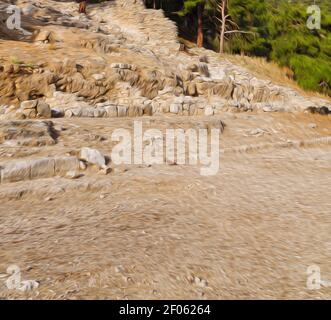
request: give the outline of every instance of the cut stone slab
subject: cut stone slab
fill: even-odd
[[[19,161],[11,161],[0,165],[0,171],[1,183],[24,181],[25,180],[47,178],[52,177],[55,175],[65,175],[69,171],[79,171],[80,167],[79,164],[79,160],[75,157],[52,157],[54,158],[49,158],[31,159]]]
[[[115,105],[109,105],[111,106],[106,106],[105,109],[108,117],[117,117],[117,106]]]
[[[11,182],[15,182],[23,180],[30,180],[31,176],[31,165],[30,161],[24,160],[26,161],[15,161],[9,162],[2,166],[1,167],[1,183]]]
[[[126,117],[127,115],[127,107],[125,106],[119,106],[117,107],[118,113],[118,117]]]
[[[75,157],[73,156],[71,156],[66,157],[59,157],[55,158],[55,175],[64,175],[69,171],[73,171],[77,170],[77,172],[80,168],[80,164],[79,160]]]
[[[143,108],[142,108],[138,106],[133,106],[128,109],[128,116],[131,117],[138,117],[143,115]]]
[[[30,160],[31,166],[31,174],[30,178],[32,179],[45,178],[49,177],[54,176],[55,168],[55,163],[54,159],[50,158],[46,158],[42,159]]]
[[[171,104],[170,107],[170,113],[178,114],[180,107],[178,104]]]

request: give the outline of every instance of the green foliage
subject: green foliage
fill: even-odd
[[[191,12],[199,5],[204,5],[206,1],[204,0],[185,0],[184,3],[183,8],[179,13],[180,15],[184,15]]]
[[[290,67],[293,71],[297,81],[304,89],[315,90],[331,95],[331,0],[320,0],[315,2],[322,9],[321,30],[309,30],[306,24],[308,18],[307,7],[313,4],[313,0],[228,0],[229,6],[228,12],[232,21],[236,23],[240,30],[251,32],[253,34],[232,34],[226,39],[225,50],[229,53],[242,53],[253,56],[261,56],[277,62],[282,66]],[[199,4],[204,3],[204,30],[207,47],[218,51],[218,39],[219,28],[216,23],[217,12],[213,6],[217,0],[163,0],[163,2],[170,3],[174,2],[178,5],[181,1],[181,8],[178,12],[180,16],[176,21],[183,36],[195,32],[195,23],[196,15],[192,14]]]
[[[199,5],[204,7],[205,13],[206,14],[208,14],[210,10],[211,10],[214,8],[215,4],[215,0],[183,0],[183,2],[182,9],[177,13],[181,16],[184,16],[193,12]]]
[[[306,55],[294,55],[290,57],[289,65],[295,73],[295,78],[301,87],[307,90],[317,90],[326,94],[330,94],[330,88],[328,88],[326,84],[331,84],[331,66],[330,61],[320,58],[315,59],[310,57]]]

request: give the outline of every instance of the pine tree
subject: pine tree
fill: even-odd
[[[184,4],[183,9],[178,13],[181,15],[186,15],[190,13],[195,13],[197,16],[197,46],[202,48],[203,44],[203,16],[204,10],[209,1],[207,0],[184,0]]]
[[[165,9],[170,8],[168,12],[172,12],[174,19],[181,27],[180,31],[182,36],[190,39],[192,30],[197,39],[197,46],[203,46],[224,52],[264,57],[292,70],[295,79],[305,90],[317,90],[331,96],[331,0],[319,0],[315,2],[320,6],[322,15],[321,24],[321,29],[310,30],[307,26],[308,15],[307,10],[308,6],[313,4],[313,0],[181,0],[162,0]]]

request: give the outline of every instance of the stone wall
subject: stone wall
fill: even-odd
[[[12,161],[0,164],[0,183],[15,182],[24,180],[28,180],[44,178],[65,175],[68,171],[72,171],[79,170],[79,166],[80,164],[78,158],[74,157],[54,157],[50,158],[45,158],[26,160]]]

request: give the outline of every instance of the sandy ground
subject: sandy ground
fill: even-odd
[[[47,187],[59,183],[59,178],[31,181],[38,191],[26,194],[16,200],[3,197],[11,188],[17,187],[20,183],[8,183],[0,186],[1,203],[0,212],[0,298],[83,299],[246,299],[331,298],[331,287],[323,286],[317,290],[307,289],[307,268],[314,264],[320,268],[322,280],[331,280],[331,207],[330,197],[331,177],[331,144],[320,143],[317,138],[331,136],[330,117],[287,114],[224,113],[220,117],[226,125],[221,141],[222,152],[219,172],[215,176],[202,177],[198,167],[186,165],[138,165],[115,168],[107,177],[89,173],[78,180],[99,182],[99,188],[84,191],[72,189],[47,198]],[[54,126],[63,128],[56,145],[41,148],[25,147],[0,147],[0,160],[61,154],[77,150],[83,146],[95,147],[107,154],[111,151],[111,133],[116,127],[131,128],[133,119],[54,119]],[[142,117],[145,128],[196,127],[206,119],[181,117],[157,118]],[[39,288],[29,292],[6,289],[6,268],[13,264],[19,266],[22,280],[38,280]],[[280,147],[280,143],[288,140],[317,141],[309,145]],[[251,134],[257,128],[265,130],[263,135]],[[240,152],[238,146],[254,146],[249,150]]]

